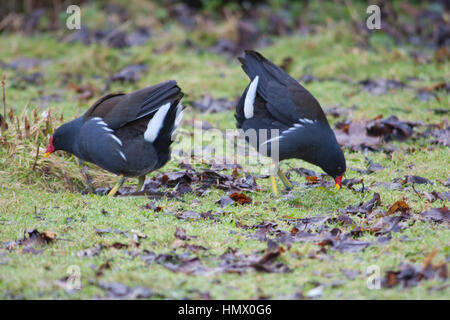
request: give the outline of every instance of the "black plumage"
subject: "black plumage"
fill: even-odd
[[[245,57],[239,59],[245,72],[251,80],[237,104],[235,116],[237,123],[237,127],[245,131],[249,129],[268,129],[268,137],[257,135],[258,139],[252,144],[258,151],[267,148],[266,155],[276,158],[273,148],[278,148],[278,160],[281,161],[286,159],[295,158],[301,159],[320,167],[336,180],[336,184],[340,187],[342,176],[347,168],[344,155],[338,144],[336,138],[318,101],[302,86],[282,69],[271,62],[255,51],[245,51]],[[278,129],[279,134],[274,136],[270,134],[272,129]],[[283,174],[283,183],[285,178]]]
[[[168,81],[127,94],[108,94],[97,101],[80,117],[59,127],[52,136],[46,155],[58,150],[64,150],[72,153],[82,160],[93,163],[108,171],[124,177],[132,177],[139,176],[141,181],[146,174],[163,166],[170,158],[170,148],[173,132],[180,121],[183,107],[180,103],[183,94],[175,81]]]

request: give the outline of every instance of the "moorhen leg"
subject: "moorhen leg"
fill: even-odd
[[[278,196],[278,192],[276,183],[276,179],[274,175],[271,175],[271,181],[272,191],[274,195],[274,196]]]
[[[108,194],[108,196],[112,197],[113,196],[115,195],[121,186],[122,186],[126,179],[127,178],[122,175],[120,175],[120,179],[118,183],[114,186]]]
[[[278,164],[274,163],[272,163],[271,173],[270,177],[271,181],[272,192],[274,196],[278,196],[278,191],[275,174],[278,170]]]
[[[287,190],[293,189],[292,188],[293,186],[287,178],[281,169],[278,168],[278,169],[277,173],[281,180],[285,186]]]
[[[136,192],[142,191],[141,190],[144,184],[145,180],[145,175],[141,176],[139,176],[138,184],[135,191]]]

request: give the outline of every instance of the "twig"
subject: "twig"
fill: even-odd
[[[35,166],[36,168],[37,161],[39,154],[40,141],[37,146],[37,149],[35,159],[32,167],[32,171],[35,171]]]
[[[6,118],[6,100],[5,83],[6,79],[5,75],[3,75],[1,83],[2,87],[3,94],[2,98],[3,104],[3,113]]]
[[[423,266],[422,273],[425,272],[425,271],[427,268],[432,262],[432,260],[437,253],[438,253],[438,249],[434,249],[425,260]]]
[[[422,198],[415,188],[414,186],[414,182],[412,185],[412,187],[414,191],[418,196],[422,201]]]
[[[2,100],[3,102],[3,116],[0,120],[1,121],[0,125],[1,127],[2,133],[6,131],[7,127],[6,122],[6,102],[5,83],[5,79],[6,81],[5,75],[3,75],[1,83],[3,94]]]

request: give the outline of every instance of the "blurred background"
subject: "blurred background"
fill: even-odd
[[[252,48],[270,45],[272,37],[296,34],[308,34],[317,32],[326,27],[333,21],[346,21],[353,35],[361,46],[369,46],[372,42],[395,43],[407,43],[416,45],[436,47],[448,45],[450,41],[450,21],[449,14],[450,2],[445,0],[427,1],[378,1],[322,0],[317,1],[259,0],[237,1],[211,0],[180,1],[168,0],[153,1],[135,0],[92,1],[59,0],[25,0],[21,1],[3,1],[0,5],[0,33],[18,32],[27,35],[35,35],[41,32],[53,32],[60,35],[63,41],[79,41],[85,44],[101,42],[115,48],[121,48],[143,44],[147,41],[155,41],[158,34],[178,25],[185,31],[186,45],[195,47],[200,50],[211,50],[227,54],[235,55],[245,48]],[[377,4],[381,10],[381,32],[368,30],[365,26],[366,15],[362,15],[369,4]],[[82,8],[81,27],[80,31],[72,32],[66,28],[66,8],[74,3]]]
[[[411,84],[419,88],[419,100],[428,101],[429,96],[449,89],[446,80],[450,55],[450,2],[445,0],[427,1],[362,1],[340,0],[303,1],[271,0],[232,1],[212,0],[183,1],[165,0],[155,1],[133,0],[94,1],[25,0],[21,1],[2,1],[0,5],[0,44],[4,51],[0,58],[0,67],[7,80],[10,106],[16,110],[23,109],[27,100],[42,109],[56,104],[68,117],[80,112],[101,95],[114,91],[131,91],[141,87],[169,79],[176,79],[187,94],[185,102],[202,111],[213,109],[217,111],[232,109],[247,81],[236,59],[246,49],[256,49],[281,66],[315,93],[319,94],[325,103],[349,105],[348,99],[355,96],[354,85],[372,93],[382,93]],[[380,8],[380,30],[367,28],[368,8],[373,3]],[[80,13],[79,26],[75,29],[67,27],[74,23],[73,11],[68,11],[71,5],[78,6]],[[78,109],[72,107],[78,100]],[[331,94],[337,90],[344,94]]]

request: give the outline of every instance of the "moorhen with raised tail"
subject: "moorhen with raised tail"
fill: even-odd
[[[346,162],[342,151],[319,103],[306,89],[284,71],[257,52],[246,50],[244,58],[239,58],[243,69],[250,79],[250,83],[245,90],[237,104],[235,116],[237,123],[237,127],[246,131],[250,129],[259,132],[264,128],[265,134],[256,134],[256,139],[250,140],[246,137],[247,141],[261,153],[271,157],[275,165],[275,169],[272,173],[271,178],[273,193],[277,195],[277,188],[274,174],[275,170],[288,190],[292,185],[279,168],[279,161],[292,158],[298,158],[320,167],[328,174],[334,178],[337,190],[341,187],[342,178],[346,170]]]
[[[59,127],[50,138],[50,143],[44,156],[48,156],[56,150],[65,150],[75,155],[82,160],[93,163],[106,170],[121,176],[120,181],[111,190],[108,195],[113,196],[124,182],[127,177],[139,177],[139,183],[136,190],[140,190],[148,173],[164,166],[170,158],[170,148],[174,132],[182,118],[183,107],[180,103],[183,94],[175,81],[167,81],[162,83],[127,94],[119,93],[109,94],[101,98],[91,106],[84,115]]]

